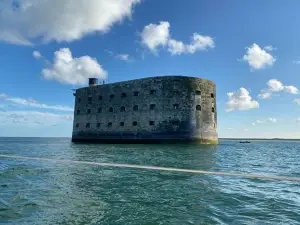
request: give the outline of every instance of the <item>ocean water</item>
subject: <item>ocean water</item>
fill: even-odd
[[[300,224],[300,183],[287,181],[276,181],[209,175],[202,175],[174,172],[93,166],[89,165],[67,164],[19,159],[0,158],[0,224],[46,224],[74,225],[85,224],[118,225],[195,224]],[[300,177],[300,142],[294,141],[254,141],[249,144],[241,144],[234,140],[221,140],[219,146],[183,145],[116,145],[74,144],[67,138],[0,138],[0,154],[16,155],[97,162],[108,162],[216,171],[251,173]]]

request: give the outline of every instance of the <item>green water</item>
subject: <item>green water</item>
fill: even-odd
[[[39,161],[35,161],[0,158],[0,224],[66,224],[137,225],[176,224],[180,225],[189,224],[300,224],[300,183],[284,181],[273,181],[237,178],[208,175],[199,175],[174,172],[167,172],[82,165],[70,165]],[[265,174],[300,177],[300,142],[292,141],[256,141],[249,144],[240,144],[236,141],[229,141],[221,140],[219,146],[179,145],[117,145],[73,144],[66,138],[0,138],[0,154],[18,155],[62,159],[120,163],[218,171]]]

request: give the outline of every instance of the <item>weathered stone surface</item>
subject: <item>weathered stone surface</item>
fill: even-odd
[[[114,83],[82,88],[76,90],[76,97],[72,141],[89,141],[110,142],[114,143],[121,142],[135,142],[140,143],[169,142],[192,141],[200,143],[214,144],[218,143],[217,124],[216,95],[216,89],[215,84],[211,81],[194,77],[176,76],[161,76]],[[77,109],[81,112],[77,116]],[[138,92],[138,96],[134,95]]]

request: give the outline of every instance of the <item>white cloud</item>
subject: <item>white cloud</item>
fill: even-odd
[[[255,126],[256,126],[256,123],[252,122],[252,125]]]
[[[89,77],[95,77],[101,79],[106,79],[107,73],[98,62],[96,58],[92,58],[89,56],[84,56],[77,58],[73,58],[71,51],[67,48],[63,48],[58,51],[56,51],[53,63],[50,68],[43,69],[42,73],[44,78],[50,80],[55,80],[61,83],[65,84],[82,85],[86,84]]]
[[[257,70],[265,68],[269,66],[270,67],[275,63],[276,59],[268,52],[270,48],[270,46],[266,46],[265,49],[260,48],[260,46],[254,43],[251,47],[247,47],[247,51],[245,55],[243,56],[243,60],[248,62],[249,65],[252,70]]]
[[[294,102],[299,105],[300,105],[300,99],[294,99]]]
[[[300,123],[300,117],[298,119],[297,117],[297,121],[296,119],[297,123]]]
[[[278,49],[276,48],[271,45],[268,45],[263,48],[268,51],[273,51]]]
[[[244,88],[240,88],[237,92],[233,92],[227,93],[227,95],[229,99],[227,103],[226,104],[227,108],[226,111],[228,112],[232,111],[237,110],[243,111],[252,109],[257,108],[259,108],[259,103],[256,101],[251,99],[253,98],[249,95],[249,94],[248,90]]]
[[[268,122],[272,123],[276,123],[277,122],[276,118],[268,118]]]
[[[72,122],[73,118],[73,114],[58,114],[41,112],[33,111],[10,111],[4,112],[0,111],[0,122],[3,124],[20,124],[33,125],[37,124],[46,126],[49,125],[59,124],[65,122]]]
[[[46,109],[49,109],[61,111],[68,111],[72,112],[73,110],[73,108],[67,106],[55,105],[49,105],[40,103],[33,99],[25,99],[21,98],[9,97],[8,95],[4,94],[0,94],[0,100],[3,100],[11,102],[15,104],[20,105],[31,107]]]
[[[153,53],[157,53],[158,48],[167,46],[168,50],[172,55],[189,54],[193,54],[197,51],[201,51],[206,50],[210,48],[214,48],[215,44],[213,38],[195,33],[192,35],[190,44],[186,44],[181,41],[176,40],[171,38],[170,29],[170,22],[162,21],[158,24],[150,24],[145,26],[141,34],[142,42],[145,46],[149,48]]]
[[[299,89],[294,86],[287,86],[283,84],[279,80],[273,79],[272,79],[267,82],[267,89],[265,89],[261,90],[261,93],[257,96],[262,99],[266,99],[271,98],[273,93],[286,92],[292,94],[299,94]]]
[[[121,60],[126,61],[130,60],[129,59],[129,55],[127,54],[120,54],[116,56]]]
[[[46,42],[53,40],[60,42],[77,40],[86,35],[97,32],[104,33],[108,32],[113,25],[124,20],[126,17],[130,17],[132,13],[134,5],[140,2],[140,0],[91,0],[87,1],[77,0],[6,0],[0,2],[0,40],[15,44],[29,45],[39,40]]]
[[[167,45],[169,38],[170,34],[169,30],[170,26],[169,22],[163,21],[161,21],[158,25],[154,24],[150,24],[144,27],[144,28],[141,34],[142,42],[144,45],[148,47],[151,51],[155,53],[156,52],[158,47],[164,46]]]
[[[40,52],[38,51],[34,51],[33,53],[33,57],[37,59],[41,58],[42,56]]]

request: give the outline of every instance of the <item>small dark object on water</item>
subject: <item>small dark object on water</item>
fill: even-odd
[[[252,143],[249,141],[241,141],[238,143]]]

